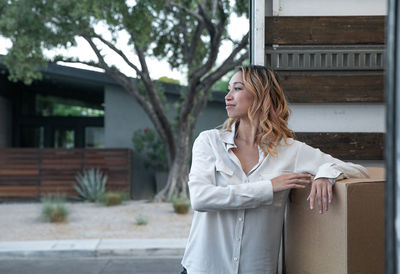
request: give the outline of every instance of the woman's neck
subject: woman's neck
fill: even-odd
[[[238,126],[237,131],[237,135],[236,133],[235,139],[239,139],[239,140],[244,142],[249,145],[255,145],[256,136],[257,128],[253,127],[248,119],[241,119]]]

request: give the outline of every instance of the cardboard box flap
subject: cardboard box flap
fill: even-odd
[[[369,173],[370,177],[371,178],[350,178],[337,181],[337,183],[347,184],[364,183],[384,183],[385,179],[385,170],[384,168],[374,167],[368,167],[367,169]]]

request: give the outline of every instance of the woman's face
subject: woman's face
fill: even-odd
[[[235,118],[233,119],[242,118],[248,118],[248,110],[253,102],[253,95],[247,90],[246,90],[244,85],[241,71],[234,73],[228,85],[228,92],[225,98],[226,107],[227,113],[229,118]]]

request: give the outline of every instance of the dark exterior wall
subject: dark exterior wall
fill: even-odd
[[[11,145],[11,125],[12,113],[11,115],[12,110],[10,101],[4,97],[0,97],[0,147],[10,147]]]

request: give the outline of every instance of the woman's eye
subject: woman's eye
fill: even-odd
[[[234,89],[237,91],[242,89],[238,87],[237,87]]]

